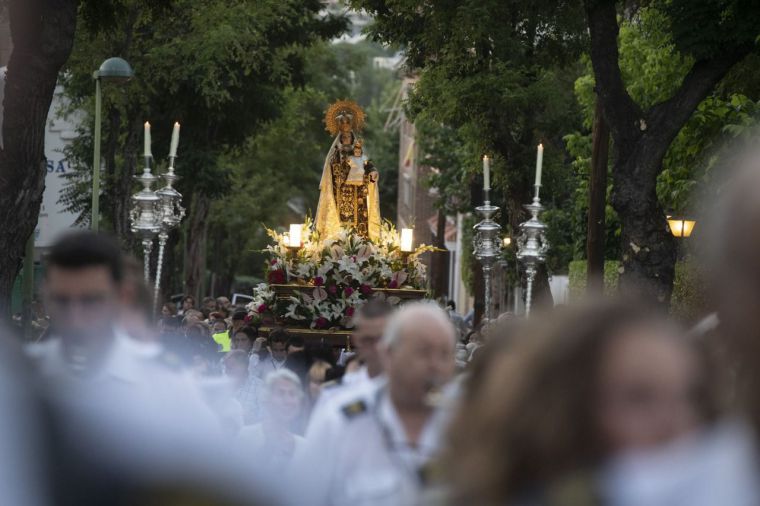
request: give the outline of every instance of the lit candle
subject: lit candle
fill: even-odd
[[[289,231],[289,247],[299,248],[301,247],[302,237],[302,224],[291,224]]]
[[[150,124],[147,120],[144,125],[144,157],[152,157],[151,146],[151,141]]]
[[[535,182],[535,186],[540,186],[541,184],[542,174],[543,148],[542,144],[539,144],[537,150],[536,169]]]
[[[179,122],[175,122],[173,129],[171,140],[170,147],[169,157],[176,157],[179,139],[180,126]]]
[[[490,161],[488,156],[484,154],[483,158],[483,162],[484,184],[484,190],[490,190]]]
[[[411,252],[413,247],[413,230],[409,228],[404,228],[401,230],[400,243],[400,250],[403,252]]]

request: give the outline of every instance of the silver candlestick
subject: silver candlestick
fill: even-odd
[[[131,197],[133,205],[130,211],[131,231],[139,236],[142,240],[144,259],[144,270],[145,280],[149,283],[150,272],[149,266],[154,237],[161,230],[161,216],[159,206],[159,198],[151,188],[153,184],[158,179],[152,174],[150,165],[151,157],[146,155],[144,172],[136,178],[144,187]]]
[[[540,185],[535,185],[535,193],[532,203],[524,206],[531,215],[530,219],[520,224],[521,233],[518,239],[518,245],[517,258],[524,266],[527,282],[525,309],[526,316],[530,315],[532,300],[533,285],[539,264],[545,262],[549,246],[545,232],[547,227],[538,217],[544,209],[540,202],[539,193]]]
[[[484,277],[485,305],[485,318],[488,322],[493,319],[492,312],[491,273],[493,265],[500,257],[501,249],[501,245],[500,234],[501,226],[491,218],[499,211],[499,207],[491,205],[489,194],[490,189],[484,189],[484,205],[476,207],[476,211],[484,218],[479,223],[474,226],[475,233],[473,239],[474,256],[481,262]]]
[[[155,192],[159,199],[159,205],[161,220],[161,228],[158,235],[159,243],[159,247],[156,278],[154,289],[154,318],[155,318],[158,305],[164,252],[169,232],[178,226],[185,215],[185,210],[181,204],[182,196],[173,186],[174,182],[180,178],[174,172],[174,166],[176,155],[169,158],[170,162],[167,171],[163,176],[166,182],[166,186]]]

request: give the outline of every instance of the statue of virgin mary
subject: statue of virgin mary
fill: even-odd
[[[326,129],[333,135],[334,139],[325,159],[320,185],[320,196],[315,221],[316,227],[322,240],[332,236],[342,228],[352,229],[356,233],[371,240],[379,240],[381,222],[379,204],[378,173],[364,150],[363,140],[357,136],[364,124],[365,118],[364,111],[353,101],[342,100],[335,103],[328,109],[325,118]]]

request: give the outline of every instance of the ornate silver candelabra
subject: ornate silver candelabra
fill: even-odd
[[[539,264],[545,262],[546,256],[549,246],[545,233],[547,226],[539,219],[539,215],[544,209],[540,202],[539,193],[540,185],[535,185],[535,194],[532,203],[524,206],[531,215],[530,219],[520,224],[521,233],[518,239],[518,245],[517,258],[524,266],[527,282],[525,309],[526,316],[530,315],[533,285]]]
[[[181,204],[182,196],[173,186],[174,182],[180,178],[174,172],[174,165],[176,156],[169,157],[169,166],[167,172],[163,176],[167,185],[156,192],[159,199],[160,219],[160,231],[158,235],[159,243],[156,278],[154,290],[154,318],[158,305],[164,252],[169,232],[178,226],[185,215],[185,210]]]
[[[484,218],[474,226],[475,234],[473,238],[473,247],[475,257],[481,262],[484,276],[485,304],[485,319],[488,321],[492,320],[492,304],[491,281],[491,273],[493,265],[500,257],[501,246],[500,231],[502,227],[491,218],[498,212],[499,208],[490,204],[489,189],[484,189],[484,205],[476,207],[476,211]]]
[[[150,273],[149,266],[154,237],[161,229],[161,213],[159,207],[159,197],[151,188],[158,178],[151,171],[151,156],[145,156],[145,167],[142,174],[135,177],[144,187],[131,197],[133,205],[130,211],[131,231],[141,237],[144,256],[144,271],[145,279],[149,284],[149,277]]]

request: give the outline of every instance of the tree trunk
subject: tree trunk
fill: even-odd
[[[0,224],[0,316],[5,317],[9,314],[12,287],[23,256],[27,238],[33,233],[38,218],[45,181],[44,141],[47,117],[53,96],[59,71],[69,57],[73,45],[78,1],[74,0],[13,0],[9,4],[10,23],[13,45],[6,75],[2,133],[3,148],[0,154]]]
[[[591,169],[589,177],[589,200],[586,249],[587,253],[587,291],[589,295],[602,295],[604,288],[605,239],[606,235],[605,219],[607,184],[607,171],[609,140],[609,130],[604,119],[601,101],[597,99],[595,107],[592,136],[592,148]]]
[[[184,293],[195,297],[198,302],[202,299],[201,292],[203,288],[205,273],[205,242],[208,218],[211,203],[207,196],[201,193],[195,193],[192,199],[192,210],[187,229],[186,256],[185,288]]]
[[[733,66],[753,50],[753,45],[725,46],[705,59],[696,60],[672,96],[644,111],[627,92],[619,65],[618,38],[619,29],[615,1],[586,0],[585,5],[591,41],[591,58],[596,84],[596,88],[615,147],[612,203],[621,221],[621,244],[623,268],[619,288],[665,304],[669,303],[676,259],[676,248],[674,239],[668,230],[665,216],[656,196],[656,180],[662,169],[662,162],[672,141],[700,103]]]
[[[613,168],[614,191],[612,197],[612,203],[618,214],[621,224],[622,273],[619,288],[625,293],[640,296],[647,300],[668,304],[672,290],[677,252],[675,240],[668,229],[664,211],[659,203],[656,193],[656,177],[638,178],[630,176],[645,167],[660,166],[662,162],[662,156],[647,150],[643,143],[638,143],[632,155],[626,158],[618,157]]]
[[[446,249],[445,240],[446,216],[443,210],[439,208],[437,218],[437,225],[434,246],[442,250],[431,253],[431,287],[436,298],[441,297],[448,296],[449,253]]]

